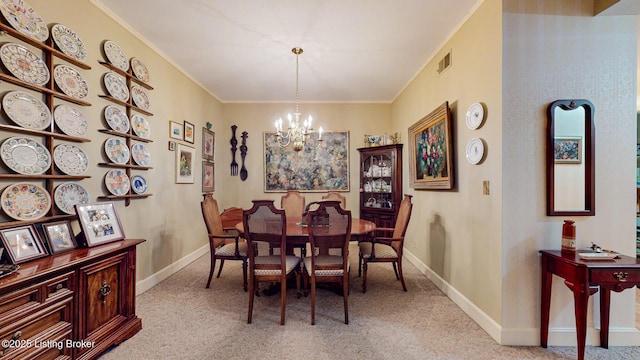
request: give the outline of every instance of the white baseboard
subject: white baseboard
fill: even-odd
[[[540,346],[540,328],[510,329],[504,328],[438,275],[405,248],[403,256],[431,281],[496,341],[499,345],[516,346]],[[610,327],[609,332],[609,346],[640,346],[640,331],[635,328]],[[549,328],[548,346],[576,346],[577,344],[575,328]],[[600,346],[599,329],[591,327],[587,329],[586,345]]]
[[[208,244],[187,255],[181,259],[171,264],[159,271],[144,279],[136,282],[136,295],[140,295],[178,271],[205,254],[209,252],[209,246]]]

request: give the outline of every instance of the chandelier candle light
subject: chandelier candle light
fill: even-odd
[[[295,112],[292,117],[291,113],[287,114],[288,121],[288,126],[285,133],[283,130],[282,117],[275,121],[276,133],[276,140],[281,147],[286,147],[292,143],[294,151],[298,152],[303,149],[307,139],[313,130],[312,125],[313,117],[310,115],[300,124],[299,99],[299,75],[298,66],[299,55],[303,53],[303,49],[296,47],[291,50],[296,56],[296,83]],[[322,141],[322,127],[320,127],[318,134],[318,141]]]

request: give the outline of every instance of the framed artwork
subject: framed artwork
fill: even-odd
[[[582,137],[554,137],[554,162],[557,163],[578,164],[582,163]]]
[[[263,132],[264,176],[264,192],[285,192],[289,190],[297,190],[305,192],[349,191],[349,131],[340,132],[322,132],[322,140],[318,140],[318,133],[312,133],[308,139],[302,151],[296,152],[292,149],[292,146],[282,147],[276,142],[276,132]]]
[[[172,141],[168,141],[168,150],[171,151],[175,151],[176,142]]]
[[[447,101],[429,114],[414,124],[409,129],[409,143],[410,173],[411,177],[410,184],[414,189],[436,190],[445,189],[452,189],[454,184],[453,144],[451,126],[451,117]]]
[[[194,124],[184,121],[184,140],[188,142],[193,144],[194,143],[195,135],[195,129]]]
[[[59,221],[50,223],[42,224],[43,231],[51,254],[55,254],[72,250],[77,248],[77,244],[69,221]]]
[[[183,145],[178,143],[176,148],[175,181],[177,184],[184,183],[194,183],[194,168],[195,152],[195,148],[189,146]]]
[[[202,139],[202,155],[203,159],[214,161],[214,153],[215,137],[215,133],[208,129],[203,127],[202,132],[203,130]]]
[[[47,256],[48,253],[38,235],[34,224],[29,225],[5,229],[0,230],[0,236],[6,252],[10,261],[14,264],[18,264],[35,259]]]
[[[170,137],[174,139],[183,140],[184,140],[183,133],[183,126],[176,122],[170,120],[169,123],[169,127]]]
[[[214,174],[214,163],[212,162],[202,161],[202,192],[213,192],[215,187]]]
[[[102,202],[96,203],[77,204],[75,205],[79,220],[87,247],[90,247],[118,240],[124,239],[125,235],[113,202]]]

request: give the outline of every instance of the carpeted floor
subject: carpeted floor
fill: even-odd
[[[135,336],[101,356],[99,360],[147,359],[424,359],[575,359],[577,355],[576,347],[511,347],[498,344],[410,263],[404,265],[408,292],[404,293],[389,264],[372,264],[369,268],[368,293],[361,293],[361,280],[357,275],[357,247],[352,246],[349,306],[349,326],[343,323],[342,297],[330,289],[320,289],[317,294],[316,325],[310,325],[310,297],[295,298],[295,288],[287,292],[286,325],[279,325],[279,295],[256,297],[254,307],[253,324],[247,324],[248,294],[242,291],[241,269],[239,262],[227,262],[220,278],[214,278],[210,289],[204,289],[209,269],[209,254],[204,256],[137,298],[137,313],[143,322],[143,329]],[[586,359],[640,359],[640,347],[611,347],[609,350],[587,345]]]

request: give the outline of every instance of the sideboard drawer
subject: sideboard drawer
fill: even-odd
[[[632,283],[636,283],[640,282],[640,270],[635,270],[603,269],[599,269],[595,268],[591,270],[591,276],[592,282],[615,284],[620,283],[628,282]]]

